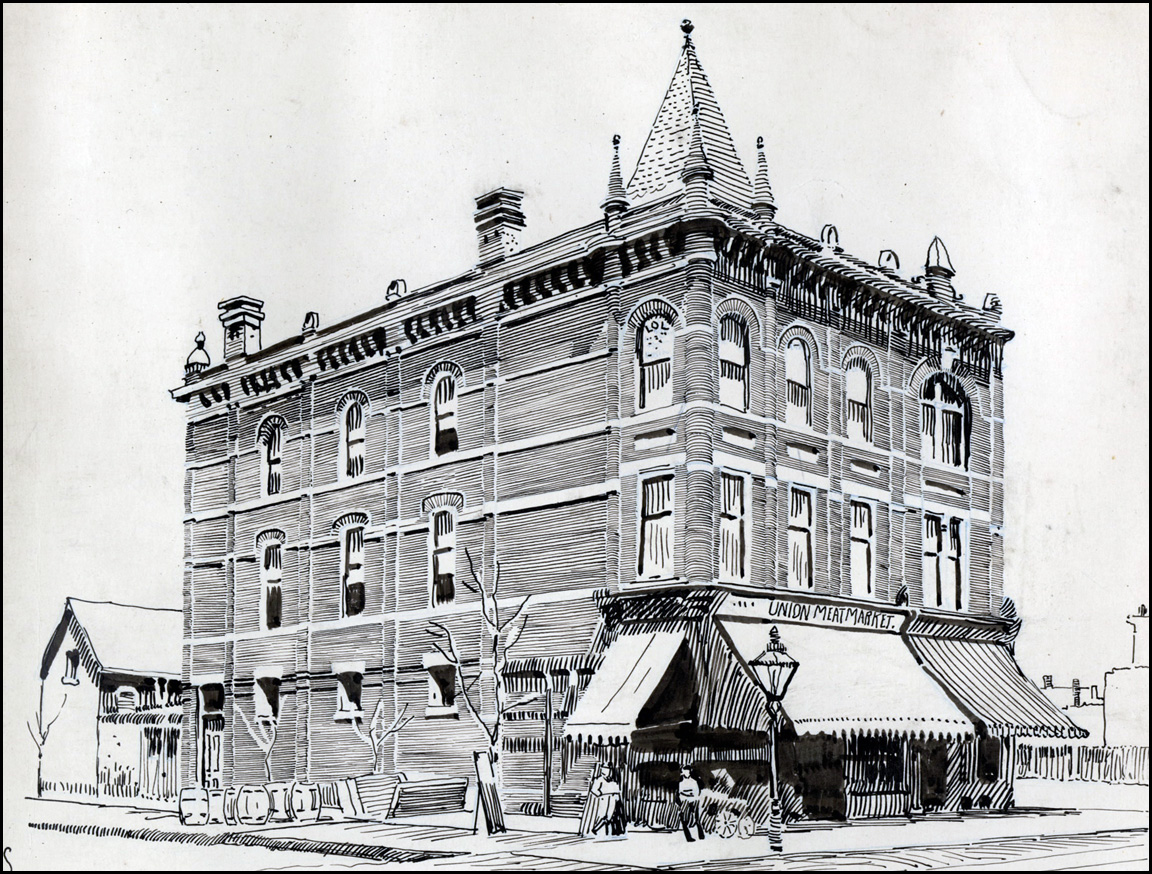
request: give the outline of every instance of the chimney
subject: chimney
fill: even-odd
[[[521,207],[525,192],[502,188],[498,188],[476,198],[477,209],[474,215],[479,247],[479,265],[483,267],[508,257],[519,248],[520,234],[525,225],[525,217]]]
[[[245,296],[240,296],[221,301],[217,306],[221,311],[219,318],[225,329],[224,358],[226,363],[240,356],[252,355],[261,350],[261,331],[260,324],[264,318],[262,301]]]
[[[940,238],[935,236],[928,249],[925,267],[928,290],[934,296],[946,299],[957,299],[951,280],[955,273],[947,250]]]
[[[1077,707],[1081,706],[1081,686],[1078,678],[1074,678],[1072,681],[1073,701],[1073,706]]]
[[[1043,675],[1042,680],[1044,689],[1048,689],[1052,688],[1053,682],[1053,675]]]

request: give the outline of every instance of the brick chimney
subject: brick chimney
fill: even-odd
[[[474,214],[479,250],[479,265],[484,266],[494,263],[512,254],[519,248],[521,231],[525,226],[525,217],[521,207],[525,192],[502,188],[498,188],[476,198],[477,209]]]
[[[256,354],[261,348],[261,331],[260,324],[264,318],[262,301],[245,296],[239,296],[219,302],[218,307],[221,311],[219,318],[225,330],[224,357],[226,362],[241,356]]]
[[[1043,675],[1042,680],[1044,689],[1048,689],[1052,688],[1053,684],[1053,675]]]
[[[1073,706],[1077,707],[1081,706],[1081,687],[1080,680],[1077,678],[1072,679],[1073,702]]]

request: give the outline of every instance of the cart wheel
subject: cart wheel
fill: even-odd
[[[743,839],[748,839],[753,837],[755,833],[755,822],[748,816],[743,816],[739,819],[738,826],[738,836]]]
[[[716,824],[716,833],[723,838],[730,838],[736,835],[738,827],[738,817],[731,809],[724,809],[718,813]]]

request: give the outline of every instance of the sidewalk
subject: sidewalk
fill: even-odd
[[[746,840],[710,838],[687,844],[682,833],[634,831],[623,841],[578,837],[576,820],[508,815],[509,833],[493,836],[471,834],[472,812],[379,822],[331,821],[310,824],[272,823],[256,829],[224,826],[182,827],[174,814],[53,802],[35,804],[33,823],[83,826],[79,833],[216,845],[253,846],[337,855],[385,863],[419,862],[424,867],[535,867],[554,864],[570,869],[624,870],[689,867],[720,861],[775,861],[781,867],[810,867],[822,857],[837,856],[837,866],[858,854],[863,867],[936,867],[935,863],[952,865],[971,854],[988,862],[1071,853],[1059,837],[1101,834],[1098,844],[1102,849],[1146,841],[1147,813],[1126,811],[1038,811],[850,823],[795,824],[784,834],[785,855],[772,857],[762,834]],[[1075,852],[1087,852],[1097,845],[1077,839]],[[1145,830],[1143,835],[1112,837],[1127,830]]]

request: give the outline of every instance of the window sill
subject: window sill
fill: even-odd
[[[438,706],[430,705],[425,708],[425,718],[452,719],[458,719],[459,715],[458,709],[455,705],[449,706]]]
[[[361,709],[354,711],[337,711],[333,716],[333,721],[342,722],[363,721],[365,715]]]

